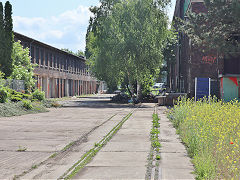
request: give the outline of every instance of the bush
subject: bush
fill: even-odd
[[[39,99],[37,100],[41,101],[45,99],[45,93],[44,92],[37,89],[38,90],[35,90],[32,94],[32,98],[35,99]]]
[[[8,99],[9,94],[7,90],[7,88],[3,87],[1,88],[0,89],[0,103],[3,103],[7,102],[7,97]]]
[[[30,100],[22,100],[23,105],[22,105],[25,109],[30,110],[28,109],[33,109],[33,105],[32,105]]]
[[[11,97],[11,101],[14,102],[22,101],[23,99],[22,100],[21,96],[17,95],[12,95]]]
[[[28,100],[32,99],[32,96],[29,94],[22,94],[22,95],[24,99],[28,99]]]

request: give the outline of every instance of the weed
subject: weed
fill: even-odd
[[[28,109],[33,109],[33,105],[32,105],[30,100],[22,100],[23,106],[25,109],[30,110]]]
[[[160,160],[161,158],[159,154],[156,155],[156,160]]]
[[[28,149],[25,147],[19,146],[18,150],[16,151],[19,152],[24,152]]]
[[[189,155],[194,159],[192,161],[195,167],[195,171],[197,175],[197,179],[240,179],[240,138],[240,104],[238,101],[224,102],[220,100],[218,102],[215,98],[209,99],[205,98],[199,101],[195,101],[192,99],[183,99],[177,103],[177,104],[171,111],[169,115],[170,118],[179,133],[182,140],[187,146]]]
[[[76,143],[74,142],[72,142],[70,143],[64,147],[62,151],[66,151],[67,150]]]
[[[32,169],[36,169],[37,167],[37,165],[33,165],[32,168]]]
[[[53,158],[57,156],[57,153],[53,153],[50,157],[51,158]]]

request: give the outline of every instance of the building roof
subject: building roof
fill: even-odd
[[[16,36],[19,37],[26,39],[27,39],[31,42],[35,42],[41,45],[51,49],[55,49],[54,50],[59,52],[62,53],[72,56],[79,59],[83,61],[86,61],[86,58],[83,56],[77,56],[62,50],[52,46],[44,43],[40,41],[34,39],[19,33],[15,32],[14,33],[15,38]]]

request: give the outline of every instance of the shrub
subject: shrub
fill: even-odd
[[[41,101],[45,99],[45,93],[44,92],[37,89],[38,90],[35,90],[32,94],[32,98],[35,99],[39,99],[37,100]]]
[[[32,105],[30,100],[22,100],[23,105],[22,105],[25,109],[30,110],[28,109],[33,109],[33,105]]]
[[[12,95],[11,97],[11,101],[14,102],[22,101],[23,100],[20,96],[16,95]]]
[[[23,98],[26,99],[30,99],[28,100],[32,99],[32,96],[29,94],[22,94]]]
[[[9,94],[7,90],[7,88],[3,87],[1,88],[0,89],[0,103],[3,103],[7,102],[7,97],[8,99]]]

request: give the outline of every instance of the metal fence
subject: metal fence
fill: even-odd
[[[24,80],[20,80],[10,79],[5,80],[1,79],[0,81],[0,85],[7,86],[12,89],[18,91],[24,91],[25,89],[25,87]]]

